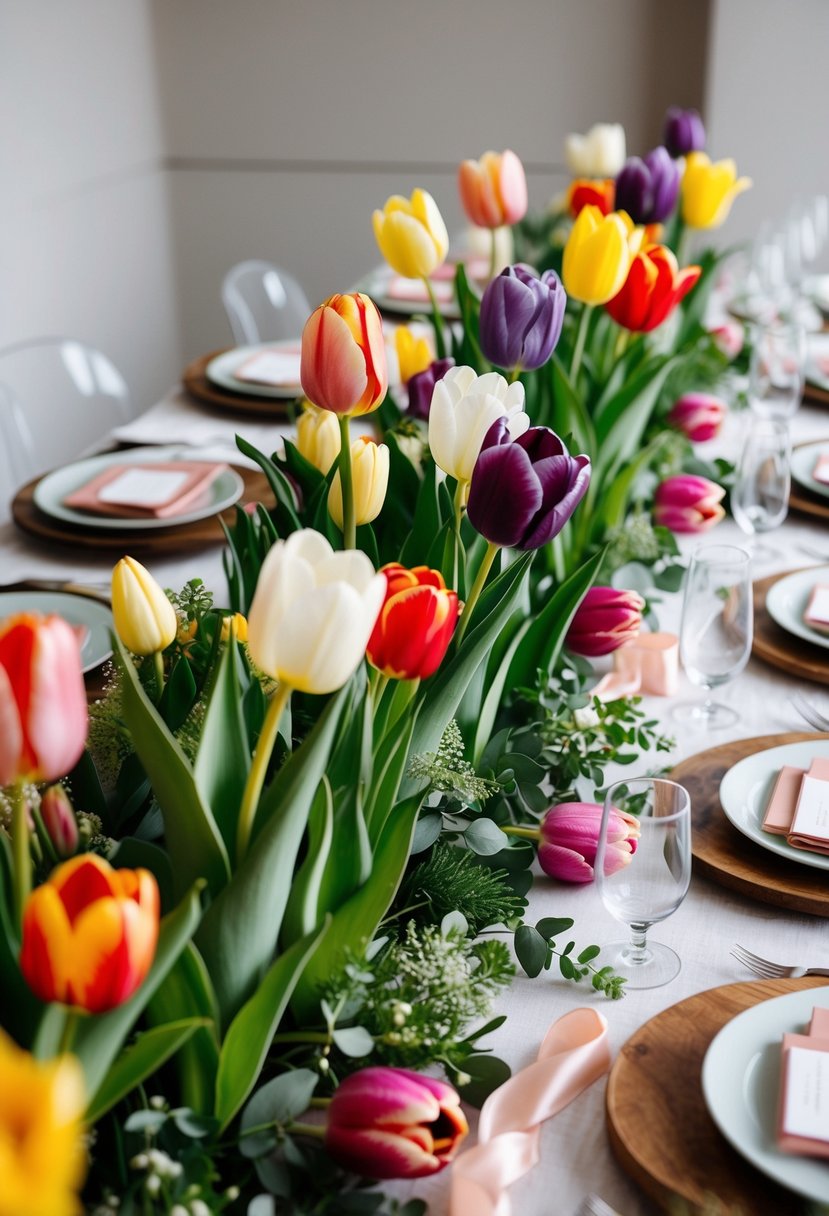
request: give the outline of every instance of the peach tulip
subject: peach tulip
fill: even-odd
[[[507,150],[502,153],[488,151],[477,161],[469,159],[462,162],[459,169],[458,183],[462,205],[471,223],[481,228],[494,229],[514,224],[523,218],[527,211],[528,199],[526,178],[522,162],[514,152]]]
[[[387,361],[381,319],[375,304],[367,295],[356,293],[333,295],[314,311],[305,326],[302,337],[300,377],[304,393],[314,405],[340,416],[364,415],[376,409],[384,399],[388,384]]]

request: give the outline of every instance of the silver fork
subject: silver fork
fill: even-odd
[[[620,1214],[597,1195],[591,1193],[586,1196],[582,1202],[577,1212],[576,1216],[620,1216]]]
[[[829,968],[808,968],[779,964],[766,959],[735,943],[730,953],[738,961],[760,978],[799,978],[807,976],[824,976],[829,977]]]
[[[794,693],[789,699],[794,709],[814,730],[822,732],[829,731],[829,718],[824,715],[805,697],[799,693]]]

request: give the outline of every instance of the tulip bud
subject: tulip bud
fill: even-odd
[[[709,331],[712,338],[718,347],[729,361],[736,359],[743,349],[745,338],[745,332],[742,323],[736,322],[725,322]]]
[[[586,135],[570,134],[565,137],[565,161],[573,176],[581,178],[615,178],[624,164],[626,152],[625,133],[621,124],[594,124]]]
[[[664,147],[658,147],[647,153],[644,158],[632,157],[625,163],[617,178],[615,188],[615,205],[617,210],[625,211],[636,224],[654,224],[663,222],[672,213],[678,197],[680,181],[680,169]]]
[[[362,293],[334,294],[314,311],[304,327],[302,338],[300,375],[303,392],[314,405],[339,415],[355,416],[371,412],[380,405],[386,394],[388,379],[386,352],[380,315],[374,302]]]
[[[384,444],[378,444],[366,437],[362,437],[351,444],[351,453],[355,519],[357,525],[369,523],[379,515],[384,503],[388,486],[389,468],[389,448]],[[339,468],[331,483],[328,498],[328,507],[330,515],[339,528],[343,528],[343,501]]]
[[[176,637],[178,622],[174,607],[162,589],[145,567],[128,555],[120,560],[114,568],[112,578],[112,609],[116,632],[126,648],[136,655],[151,655],[164,650]]]
[[[424,337],[415,337],[407,326],[399,326],[395,332],[395,349],[397,357],[400,383],[407,385],[412,377],[422,372],[429,367],[434,358],[432,346],[428,338]]]
[[[561,881],[575,883],[587,883],[594,879],[594,866],[602,820],[603,809],[599,804],[574,802],[558,804],[547,812],[540,826],[539,863],[546,874]],[[628,865],[636,849],[641,829],[638,820],[628,813],[617,811],[614,807],[609,816],[604,867],[605,874],[610,875]]]
[[[367,657],[372,665],[390,677],[400,679],[423,679],[432,675],[443,660],[458,620],[458,597],[455,591],[447,590],[441,572],[422,566],[409,570],[397,563],[391,563],[381,569],[387,580],[386,598],[367,646]]]
[[[663,135],[663,143],[672,157],[680,157],[705,149],[706,133],[701,117],[695,109],[683,109],[672,105],[666,113]]]
[[[412,377],[408,384],[408,413],[424,421],[428,421],[433,393],[435,385],[455,364],[454,358],[447,358],[433,361],[428,368]]]
[[[616,182],[612,178],[594,180],[582,178],[576,178],[571,182],[566,195],[566,207],[572,217],[576,218],[584,207],[589,205],[596,206],[602,214],[606,216],[614,210],[616,187]]]
[[[704,477],[687,474],[667,478],[658,486],[654,498],[653,518],[656,525],[666,527],[676,533],[698,533],[711,528],[725,516],[725,511],[720,504],[725,494],[724,489]]]
[[[635,229],[626,214],[617,212],[603,217],[598,207],[588,205],[582,209],[574,224],[564,248],[562,278],[568,295],[589,305],[603,304],[617,295],[625,283],[633,256],[638,250],[643,234],[641,229]]]
[[[448,252],[449,238],[442,216],[432,196],[424,190],[416,189],[409,200],[397,195],[389,197],[382,211],[376,209],[373,214],[373,226],[376,240],[383,256],[397,274],[410,278],[427,278],[444,262]]]
[[[439,468],[460,482],[469,482],[485,439],[493,423],[500,418],[505,418],[510,437],[514,438],[526,431],[530,420],[524,411],[525,391],[519,380],[509,385],[501,374],[492,372],[478,377],[470,366],[452,367],[435,385],[429,415],[429,442],[432,455]]]
[[[528,197],[526,178],[522,162],[514,152],[508,150],[502,153],[486,152],[479,161],[465,160],[460,164],[458,182],[462,205],[471,223],[481,228],[494,229],[514,224],[523,218],[527,211]]]
[[[684,433],[691,442],[705,442],[715,437],[719,432],[727,411],[726,405],[716,397],[705,393],[687,393],[674,404],[668,416],[669,423]]]
[[[687,158],[681,187],[682,203],[682,218],[689,227],[697,229],[708,229],[718,227],[727,219],[732,204],[737,195],[751,187],[752,181],[747,177],[737,178],[736,163],[731,159],[712,163],[704,152],[691,152]]]
[[[369,1067],[352,1074],[340,1083],[329,1106],[324,1145],[332,1158],[345,1168],[366,1178],[377,1179],[424,1177],[439,1172],[451,1162],[469,1129],[457,1093],[451,1086],[434,1078],[397,1068]]]
[[[64,859],[73,855],[77,850],[79,839],[78,825],[71,802],[63,786],[58,784],[50,786],[41,797],[40,811],[44,826],[52,844],[59,858]]]
[[[610,653],[637,636],[640,631],[645,600],[633,590],[621,590],[607,586],[593,586],[586,593],[574,616],[566,636],[566,645],[573,653],[587,657],[596,657]]]
[[[548,361],[560,338],[566,305],[566,295],[557,274],[551,270],[539,277],[530,267],[519,264],[507,268],[491,280],[484,292],[480,308],[480,344],[485,357],[500,368],[510,369],[535,370]]]
[[[246,617],[238,611],[222,618],[220,639],[224,644],[229,640],[232,626],[233,628],[236,642],[246,642],[248,629]]]
[[[338,456],[341,448],[340,428],[336,416],[329,411],[310,406],[302,411],[297,420],[297,439],[296,443],[299,453],[325,476]]]
[[[679,269],[675,254],[666,247],[654,244],[647,246],[635,255],[622,288],[606,305],[607,312],[621,326],[633,332],[649,332],[661,325],[696,284],[701,274],[701,266],[695,265]]]

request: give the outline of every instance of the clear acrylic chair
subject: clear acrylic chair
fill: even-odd
[[[90,451],[103,442],[110,431],[131,417],[129,393],[123,377],[106,355],[76,340],[62,337],[33,339],[0,349],[0,386],[7,390],[5,405],[0,412],[0,436],[7,464],[18,485],[37,475]]]
[[[28,455],[17,442],[8,442],[7,436],[16,435],[25,430],[25,420],[20,404],[8,388],[0,384],[0,523],[4,523],[11,517],[10,505],[16,489],[27,480],[28,462]]]
[[[303,288],[293,276],[271,263],[261,260],[248,260],[235,265],[225,276],[222,286],[222,299],[237,346],[258,344],[264,342],[298,338],[312,309]]]

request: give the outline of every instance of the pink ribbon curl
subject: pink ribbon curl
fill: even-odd
[[[540,1124],[560,1111],[597,1079],[609,1071],[611,1061],[606,1019],[591,1008],[580,1008],[564,1015],[551,1025],[544,1038],[536,1061],[508,1080],[487,1098],[481,1110],[477,1145],[463,1153],[452,1165],[450,1216],[510,1216],[511,1204],[505,1190],[536,1165],[539,1159]]]

